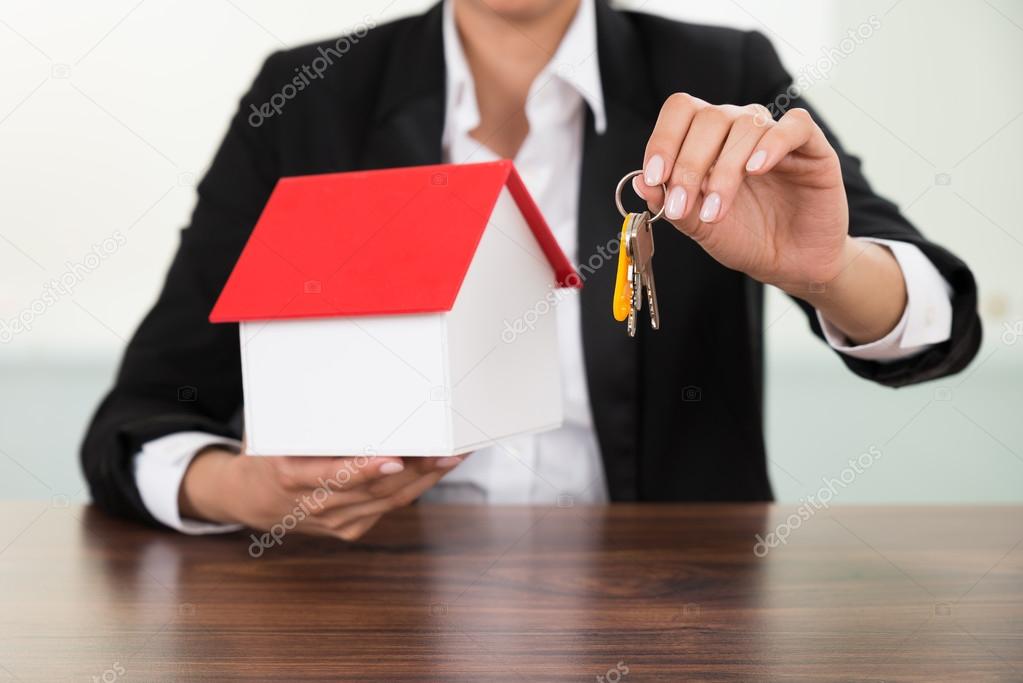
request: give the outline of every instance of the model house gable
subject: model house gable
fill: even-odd
[[[537,313],[558,286],[578,286],[579,280],[509,162],[487,164],[439,166],[282,179],[274,191],[210,317],[213,322],[239,322],[248,452],[257,455],[447,455],[467,452],[515,434],[555,427],[562,421],[562,406],[554,310]],[[528,333],[509,336],[520,320],[529,320]]]

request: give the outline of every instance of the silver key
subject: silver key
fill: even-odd
[[[642,300],[643,282],[641,273],[636,267],[634,261],[632,268],[632,308],[636,311],[642,310]]]
[[[658,330],[660,325],[659,312],[652,263],[647,268],[644,278],[650,313],[651,328]]]
[[[647,212],[643,212],[633,221],[630,232],[630,255],[633,260],[633,265],[639,276],[639,290],[645,288],[648,302],[651,326],[654,330],[659,329],[659,309],[657,303],[656,289],[653,272],[652,260],[655,249],[650,217]],[[642,300],[642,291],[638,300]]]

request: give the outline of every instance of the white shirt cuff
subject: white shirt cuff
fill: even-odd
[[[881,339],[863,345],[850,345],[847,337],[817,311],[817,315],[825,338],[831,347],[842,354],[863,360],[892,361],[908,358],[950,338],[952,321],[951,287],[933,264],[918,247],[907,242],[870,238],[855,238],[860,240],[884,245],[891,251],[902,271],[907,293],[907,302],[903,315],[891,332]]]
[[[222,445],[240,451],[241,443],[235,440],[197,431],[189,431],[169,435],[145,443],[140,452],[134,456],[134,477],[143,502],[152,516],[162,523],[183,533],[195,535],[232,532],[241,529],[242,525],[208,523],[181,517],[178,502],[179,489],[184,475],[193,458],[206,447]]]

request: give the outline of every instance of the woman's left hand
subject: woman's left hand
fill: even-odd
[[[633,185],[654,211],[665,205],[665,218],[696,242],[721,264],[799,296],[835,279],[858,253],[848,235],[849,213],[838,156],[806,109],[792,109],[775,122],[764,105],[713,105],[685,93],[671,95],[663,106],[645,152],[643,176],[635,179]],[[662,182],[668,186],[667,200],[663,197]]]

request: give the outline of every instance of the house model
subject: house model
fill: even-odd
[[[510,161],[478,164],[442,165],[283,178],[278,182],[210,315],[211,323],[239,322],[247,450],[252,455],[365,455],[439,456],[469,452],[511,435],[557,427],[563,419],[554,304],[556,287],[579,286],[581,280],[562,251]]]

